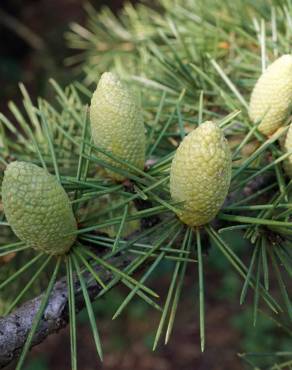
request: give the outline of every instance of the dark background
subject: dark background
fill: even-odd
[[[157,352],[153,353],[151,348],[159,319],[159,315],[139,300],[134,300],[127,311],[116,321],[111,320],[112,315],[127,292],[117,289],[105,299],[95,303],[97,322],[102,339],[105,355],[104,363],[100,364],[97,359],[86,315],[80,314],[78,328],[79,370],[107,369],[120,370],[237,370],[246,368],[236,353],[246,351],[262,351],[285,350],[285,339],[282,340],[271,321],[260,316],[256,330],[252,326],[251,308],[240,307],[238,302],[241,283],[223,258],[212,250],[206,271],[206,295],[207,349],[204,355],[200,354],[197,297],[197,274],[196,267],[189,271],[172,338],[168,346],[161,346]],[[9,100],[13,100],[17,103],[21,100],[17,82],[23,81],[34,99],[39,95],[46,95],[47,81],[49,77],[54,77],[62,86],[73,78],[72,71],[64,65],[64,58],[73,53],[66,46],[63,36],[70,22],[85,23],[85,15],[83,8],[84,0],[0,0],[0,110],[9,115],[6,107]],[[70,370],[70,348],[68,328],[50,338],[32,351],[26,370]],[[158,272],[159,276],[153,279],[153,285],[163,297],[168,287],[172,265],[165,263]],[[93,1],[93,5],[98,8],[105,4],[117,11],[122,6],[123,0]],[[238,237],[232,240],[238,245]]]
[[[23,81],[30,93],[37,95],[45,93],[47,79],[52,76],[60,82],[68,82],[71,72],[66,70],[63,63],[65,56],[71,53],[66,47],[63,35],[68,28],[69,22],[76,22],[83,23],[85,19],[85,13],[83,9],[84,0],[0,0],[0,39],[1,43],[0,52],[0,110],[4,109],[8,99],[17,99],[18,91],[17,86],[18,82]],[[124,0],[114,0],[106,1],[98,0],[91,3],[98,9],[105,4],[117,12],[121,7]]]

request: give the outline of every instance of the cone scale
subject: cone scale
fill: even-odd
[[[226,140],[220,128],[213,122],[207,121],[194,130],[186,136],[179,146],[172,162],[170,176],[170,190],[172,199],[176,202],[182,203],[178,216],[184,223],[190,226],[200,226],[205,224],[212,220],[216,215],[221,207],[227,195],[230,183],[231,175],[231,154]]]
[[[284,125],[287,118],[291,110],[292,100],[292,55],[283,55],[271,64],[261,76],[255,86],[251,95],[249,110],[249,116],[254,123],[260,122],[258,129],[263,135],[270,136],[279,128]]]
[[[45,170],[31,163],[15,161],[8,165],[5,171],[2,186],[2,198],[5,215],[10,226],[19,239],[23,241],[28,245],[37,250],[54,255],[60,255],[66,253],[74,243],[76,235],[68,235],[76,231],[77,227],[69,199],[65,191],[56,178]]]
[[[101,77],[96,90],[92,97],[90,111],[91,130],[94,143],[96,146],[111,153],[118,158],[123,160],[140,169],[144,169],[145,157],[145,132],[141,109],[134,94],[127,87],[114,73],[106,72]],[[111,159],[107,156],[99,153],[101,159],[110,165],[129,171],[128,167],[115,160]],[[117,181],[123,181],[126,177],[114,171],[105,168],[108,176]]]

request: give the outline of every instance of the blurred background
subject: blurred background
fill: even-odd
[[[256,329],[252,325],[252,305],[240,307],[238,302],[241,286],[240,282],[227,263],[215,249],[211,249],[208,265],[206,269],[206,301],[207,343],[205,355],[200,354],[197,296],[196,265],[188,273],[173,335],[168,347],[160,346],[158,351],[153,353],[151,349],[156,328],[159,321],[159,314],[136,298],[121,318],[115,321],[111,321],[112,313],[128,292],[122,289],[115,289],[106,298],[95,303],[96,317],[104,347],[105,358],[103,364],[98,363],[86,315],[79,315],[78,333],[79,365],[80,370],[104,369],[109,370],[153,370],[233,370],[249,368],[237,354],[244,352],[266,352],[291,350],[291,343],[270,319],[263,315],[259,317]],[[64,65],[64,58],[73,54],[66,46],[63,36],[70,22],[85,23],[84,0],[0,0],[0,35],[1,39],[0,56],[0,110],[9,115],[6,107],[9,100],[14,100],[17,104],[20,97],[18,83],[22,80],[33,97],[48,95],[47,82],[49,77],[54,77],[62,86],[76,77],[73,71]],[[63,330],[32,351],[26,370],[70,370],[70,346],[68,330]],[[163,298],[168,287],[170,272],[174,265],[164,262],[153,278],[152,285]],[[123,0],[99,1],[91,1],[97,9],[105,5],[110,6],[116,13],[123,4]],[[237,249],[246,248],[237,241],[243,239],[231,234],[231,245],[235,245]],[[264,366],[268,358],[263,358],[258,364]]]

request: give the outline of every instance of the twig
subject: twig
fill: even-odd
[[[0,368],[3,368],[17,358],[20,353],[32,325],[33,320],[41,304],[42,296],[41,295],[25,303],[11,314],[0,319]],[[44,315],[32,342],[32,346],[36,345],[44,341],[50,335],[67,326],[69,320],[68,309],[68,300],[66,278],[64,277],[57,282],[52,292]],[[94,280],[88,271],[84,276],[90,298],[92,302],[103,288]],[[75,278],[74,285],[75,299],[77,312],[81,311],[85,306],[84,297],[80,285],[79,280]],[[130,264],[134,257],[126,253],[112,258],[108,262],[118,268],[122,268]],[[101,266],[96,266],[95,270],[105,284],[113,278],[113,274]],[[149,228],[159,222],[159,218],[153,215],[153,220],[149,217],[141,223],[141,230]],[[136,205],[137,210],[142,210],[153,206],[150,202],[139,201]],[[127,239],[134,238],[137,234],[136,232]]]
[[[42,296],[40,295],[24,304],[15,311],[6,317],[0,318],[0,368],[4,367],[14,360],[20,352],[25,342],[26,337],[31,327],[32,322],[39,307]],[[33,341],[33,345],[39,344],[43,341],[50,335],[57,332],[68,324],[68,304],[66,279],[62,278],[56,283],[52,293],[46,310]],[[255,193],[265,185],[272,180],[271,178],[264,177],[252,180],[243,190],[243,194],[248,195],[252,192]],[[88,273],[84,276],[87,283],[89,293],[91,300],[95,299],[102,288],[95,280],[90,278],[90,274]],[[76,302],[76,308],[78,312],[83,309],[85,304],[79,283],[76,278],[75,286]],[[127,255],[120,255],[110,260],[110,263],[120,268],[127,265],[131,262],[131,256]],[[113,278],[112,274],[100,266],[95,269],[106,284]],[[151,227],[160,220],[155,215],[153,219],[147,218],[142,224],[144,229]],[[138,200],[135,204],[139,210],[151,207],[151,202]],[[234,194],[231,194],[227,201],[228,204],[232,201]],[[131,187],[127,183],[126,187],[129,192]],[[133,235],[133,237],[137,235],[136,231]]]
[[[9,315],[0,319],[0,368],[3,368],[18,357],[24,344],[31,327],[34,318],[41,304],[42,294],[24,304],[19,308]],[[51,295],[46,309],[37,331],[33,340],[33,346],[42,342],[50,335],[57,332],[61,329],[67,326],[69,318],[68,313],[68,300],[66,278],[62,278],[56,283]],[[84,277],[87,283],[88,292],[91,300],[94,300],[102,288],[94,279],[92,279],[90,274],[86,273]],[[79,281],[75,279],[75,299],[77,313],[83,309],[85,304]],[[122,268],[131,262],[131,256],[123,255],[113,258],[109,262],[117,267]],[[99,265],[95,270],[106,284],[114,277],[111,273]]]

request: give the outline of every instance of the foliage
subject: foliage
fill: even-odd
[[[113,316],[118,317],[136,295],[162,313],[153,345],[154,350],[160,340],[169,341],[188,268],[196,269],[199,300],[201,349],[205,347],[205,318],[204,291],[207,284],[204,275],[208,260],[208,253],[221,253],[242,279],[241,304],[246,301],[248,290],[254,291],[250,300],[254,326],[258,321],[259,309],[276,318],[285,329],[291,328],[292,310],[290,294],[292,265],[291,252],[291,181],[282,170],[282,163],[291,153],[284,152],[278,141],[285,136],[288,126],[283,127],[268,138],[262,135],[248,118],[248,101],[253,85],[268,63],[283,54],[291,52],[292,19],[291,14],[292,5],[289,0],[247,2],[227,0],[223,4],[213,0],[204,1],[160,0],[156,6],[140,5],[136,8],[128,4],[119,16],[115,16],[106,8],[99,14],[89,5],[87,29],[74,23],[66,37],[70,47],[81,50],[81,54],[72,56],[67,63],[76,65],[76,71],[82,73],[83,81],[73,83],[64,89],[52,80],[56,97],[54,104],[41,98],[34,104],[22,84],[23,107],[19,108],[13,103],[9,103],[13,121],[1,114],[1,152],[2,174],[7,163],[15,159],[33,162],[56,174],[69,196],[78,222],[77,241],[68,255],[59,258],[57,263],[41,253],[31,260],[26,257],[27,247],[10,233],[4,214],[1,215],[1,227],[7,234],[1,248],[0,257],[16,252],[22,253],[22,268],[2,282],[1,289],[31,267],[31,277],[6,310],[6,315],[29,294],[36,294],[30,289],[39,276],[49,271],[48,287],[42,304],[19,360],[17,369],[21,368],[51,290],[58,274],[66,273],[68,285],[72,368],[77,369],[76,326],[74,280],[76,275],[80,282],[98,354],[102,359],[102,350],[85,278],[87,271],[103,288],[99,297],[121,282],[130,289]],[[169,174],[171,161],[178,145],[185,135],[208,118],[216,121],[229,141],[233,160],[232,179],[228,198],[215,220],[201,228],[186,227],[176,218],[177,204],[171,200],[169,192]],[[87,108],[98,76],[107,70],[115,70],[141,97],[147,140],[147,156],[144,171],[92,144]],[[153,290],[145,285],[162,260],[173,261],[168,292],[163,306]],[[104,168],[128,178],[128,183],[117,184],[104,177]],[[94,271],[97,264],[114,274],[110,282],[106,282]],[[112,258],[127,255],[131,260],[127,267],[116,267],[111,262]],[[246,248],[236,248],[236,241],[228,242],[228,234],[236,229],[240,245],[245,241]],[[104,155],[123,166],[114,166],[103,160]],[[256,141],[256,148],[246,154],[246,148]],[[155,223],[144,229],[145,221],[154,219]],[[148,204],[145,209],[138,209],[140,202]]]

